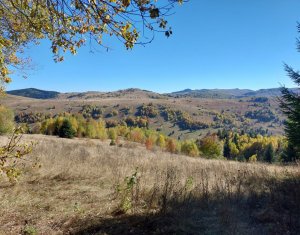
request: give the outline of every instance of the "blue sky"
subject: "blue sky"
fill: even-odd
[[[44,41],[38,46],[31,47],[27,52],[32,58],[36,68],[29,72],[28,80],[15,75],[13,81],[7,88],[8,90],[32,87],[63,92],[72,91],[109,91],[134,87],[159,92],[167,92],[181,90],[188,88],[194,89],[213,88],[243,88],[256,89],[278,87],[281,83],[289,87],[294,86],[283,70],[283,61],[299,69],[300,53],[296,52],[297,23],[300,19],[300,0],[190,0],[190,2],[175,9],[176,14],[172,15],[168,20],[172,27],[174,34],[169,38],[157,34],[155,40],[145,47],[137,46],[132,50],[127,50],[115,40],[106,41],[113,49],[107,52],[99,47],[97,52],[91,53],[89,47],[81,48],[76,56],[68,56],[63,63],[54,63],[50,49],[50,42]]]

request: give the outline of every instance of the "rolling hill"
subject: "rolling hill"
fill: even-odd
[[[8,94],[18,96],[33,98],[38,99],[52,99],[57,97],[60,93],[55,91],[49,91],[41,90],[33,88],[26,88],[28,89],[24,89],[7,91]]]
[[[280,88],[271,88],[269,89],[250,90],[248,89],[205,89],[195,90],[187,89],[180,91],[174,92],[167,94],[168,96],[180,98],[178,97],[192,97],[197,98],[228,99],[252,97],[260,97],[258,96],[267,97],[273,97],[280,96],[281,94]],[[294,92],[298,92],[296,88],[294,88],[290,89]]]
[[[144,98],[157,99],[161,99],[169,97],[180,98],[186,97],[195,98],[222,99],[235,99],[251,97],[275,97],[281,95],[280,88],[275,88],[254,90],[246,89],[198,89],[194,90],[190,89],[168,93],[161,94],[154,92],[140,89],[136,88],[132,88],[121,90],[114,91],[110,92],[90,91],[86,92],[72,92],[62,93],[54,91],[48,91],[32,88],[26,88],[28,89],[12,90],[7,92],[8,94],[13,95],[32,98],[39,99],[52,99],[56,98],[65,99],[83,99],[87,100],[91,99],[112,98],[124,98],[139,99]],[[298,89],[294,88],[290,88],[294,92],[298,92]]]
[[[140,118],[146,118],[149,128],[160,131],[169,136],[183,140],[185,139],[198,138],[209,133],[214,133],[221,129],[244,130],[247,132],[254,132],[264,134],[283,134],[283,127],[284,117],[279,108],[279,106],[274,95],[279,94],[279,89],[271,89],[254,91],[248,90],[233,89],[229,90],[224,89],[206,90],[186,90],[179,92],[167,94],[161,94],[145,90],[137,89],[130,89],[122,90],[111,92],[81,92],[65,93],[51,92],[34,89],[27,89],[7,92],[14,95],[8,95],[2,100],[2,104],[7,106],[14,110],[17,122],[32,125],[39,122],[42,123],[45,117],[54,117],[63,113],[82,114],[87,118],[103,119],[110,125],[124,122],[133,117],[136,121]],[[26,98],[21,96],[26,94]]]

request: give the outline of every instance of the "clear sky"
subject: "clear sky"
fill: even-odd
[[[112,51],[107,52],[100,48],[98,52],[91,53],[89,47],[81,48],[76,56],[68,56],[63,63],[53,63],[49,42],[45,41],[38,46],[32,47],[27,51],[35,65],[35,70],[30,72],[27,80],[17,76],[13,76],[14,80],[7,88],[8,90],[32,87],[48,90],[54,90],[63,92],[72,91],[109,91],[134,87],[160,92],[168,92],[182,90],[186,88],[196,89],[211,88],[243,88],[256,89],[276,87],[283,83],[288,87],[294,86],[283,70],[283,62],[300,69],[300,54],[296,50],[296,39],[298,35],[296,25],[300,18],[300,0],[190,0],[190,2],[175,9],[175,13],[168,20],[172,27],[174,34],[169,38],[157,34],[154,41],[145,47],[137,46],[132,50],[128,51],[114,40],[107,43],[112,47]]]

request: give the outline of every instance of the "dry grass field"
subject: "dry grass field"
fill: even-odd
[[[0,234],[107,234],[111,235],[124,234],[300,234],[300,166],[280,166],[199,159],[170,154],[156,150],[150,152],[137,144],[124,142],[121,146],[109,146],[109,142],[102,142],[98,140],[76,139],[70,140],[38,135],[23,136],[24,141],[35,140],[37,144],[31,156],[38,156],[42,168],[34,168],[26,167],[23,174],[17,183],[13,185],[2,178],[0,182]],[[5,143],[7,137],[0,137],[0,144]]]

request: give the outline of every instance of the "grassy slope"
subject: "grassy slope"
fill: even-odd
[[[132,110],[131,116],[135,114],[138,107],[144,104],[152,103],[158,108],[162,106],[171,108],[175,110],[181,110],[189,113],[191,117],[195,120],[210,124],[214,122],[213,118],[218,114],[223,113],[224,116],[229,117],[233,119],[238,129],[242,129],[246,122],[240,121],[240,117],[244,116],[245,112],[252,110],[259,110],[263,107],[255,107],[255,102],[249,102],[248,99],[242,99],[242,103],[240,99],[209,99],[187,98],[165,98],[155,99],[149,98],[146,94],[139,92],[134,92],[129,94],[121,94],[120,96],[108,97],[101,97],[91,98],[89,95],[84,98],[68,99],[61,97],[59,99],[41,100],[8,96],[2,100],[2,104],[6,105],[14,110],[16,114],[21,112],[30,113],[34,113],[38,112],[54,114],[65,112],[79,113],[84,105],[94,105],[100,107],[104,107],[105,112],[103,117],[113,110],[119,110],[119,115],[115,117],[109,118],[119,120],[125,117],[120,110],[125,107],[130,107]],[[167,135],[174,131],[173,138],[178,138],[179,136],[183,139],[199,138],[199,136],[203,136],[208,132],[215,132],[218,130],[211,128],[197,131],[181,130],[170,122],[166,122],[159,114],[156,118],[150,119],[150,125],[151,129],[155,129],[159,128]],[[270,133],[275,134],[283,134],[283,126],[278,123],[268,122],[262,123],[254,119],[248,120],[249,124],[247,124],[249,128],[257,128],[261,127],[265,129],[269,129]],[[276,113],[280,120],[284,119],[274,98],[269,99],[270,109]]]
[[[25,140],[34,140],[38,143],[32,155],[39,157],[42,169],[27,169],[17,185],[12,185],[4,180],[0,181],[0,234],[17,234],[34,229],[40,234],[297,234],[300,230],[299,218],[300,204],[300,167],[288,167],[197,159],[155,151],[146,151],[142,145],[123,142],[122,147],[110,146],[108,142],[81,139],[69,140],[37,135],[24,136]],[[138,179],[128,194],[124,190],[124,178],[131,175],[138,166]],[[132,206],[125,214],[120,205],[124,205],[124,199],[129,198]],[[5,137],[0,137],[0,145],[6,141]],[[117,184],[120,190],[116,191]]]

